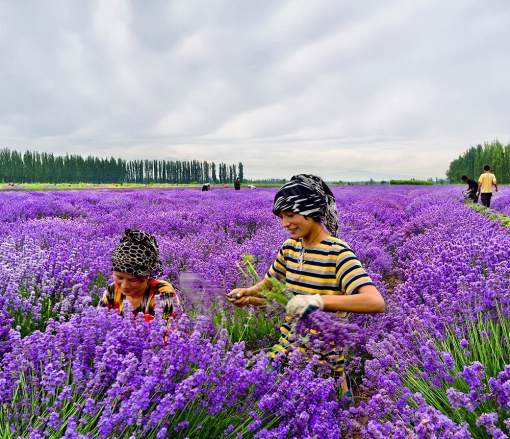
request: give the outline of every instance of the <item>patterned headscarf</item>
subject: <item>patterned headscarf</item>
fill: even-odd
[[[276,216],[281,211],[289,211],[313,218],[317,218],[324,223],[333,236],[337,236],[338,232],[338,218],[336,204],[334,196],[329,188],[321,178],[317,176],[309,174],[300,174],[292,177],[290,181],[281,187],[275,196],[274,201],[273,212]]]
[[[111,263],[112,271],[116,271],[142,277],[149,277],[153,274],[156,275],[161,273],[162,265],[158,245],[154,237],[146,232],[126,229],[125,236],[121,238],[120,242],[112,252]]]

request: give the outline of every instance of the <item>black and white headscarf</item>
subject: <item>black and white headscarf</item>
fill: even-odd
[[[143,277],[149,277],[153,274],[156,275],[161,273],[162,265],[158,245],[154,237],[146,232],[126,229],[125,236],[121,238],[120,242],[117,247],[113,250],[111,260],[111,270]]]
[[[281,211],[289,211],[313,218],[318,218],[328,229],[333,236],[337,236],[338,232],[338,218],[336,204],[334,196],[329,188],[321,178],[317,176],[309,174],[300,174],[292,177],[290,181],[281,187],[275,196],[274,201],[273,212],[276,216]]]

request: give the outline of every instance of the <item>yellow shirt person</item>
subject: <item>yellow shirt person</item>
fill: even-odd
[[[492,193],[492,187],[493,183],[497,184],[495,175],[489,172],[482,174],[479,178],[479,182],[481,186],[481,193]]]
[[[497,193],[498,189],[495,175],[490,172],[490,165],[484,165],[484,173],[480,175],[478,182],[479,182],[478,191],[477,195],[481,193],[481,201],[483,206],[490,207],[490,202],[492,195],[492,186],[495,185],[495,190]]]

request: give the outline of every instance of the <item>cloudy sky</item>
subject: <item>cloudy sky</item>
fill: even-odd
[[[313,172],[328,180],[385,179],[395,176],[442,177],[450,162],[471,146],[497,139],[504,144],[510,143],[510,2],[506,0],[429,0],[425,2],[406,0],[201,0],[100,0],[0,0],[0,148],[115,157],[179,160],[197,159],[229,164],[243,162],[246,178],[287,178],[298,172]]]

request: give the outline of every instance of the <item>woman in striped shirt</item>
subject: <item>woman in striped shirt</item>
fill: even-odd
[[[300,174],[295,176],[278,191],[274,200],[273,213],[281,218],[282,226],[290,232],[291,237],[284,242],[276,259],[261,282],[249,288],[238,288],[230,292],[227,299],[235,305],[241,307],[251,304],[259,305],[263,302],[262,289],[271,287],[271,278],[285,279],[286,287],[294,293],[294,297],[288,302],[286,309],[287,321],[293,316],[305,317],[312,309],[337,311],[341,317],[350,312],[363,313],[377,313],[385,311],[385,302],[349,246],[337,237],[338,231],[338,220],[335,199],[331,191],[321,178],[310,174]],[[352,392],[349,379],[344,374],[343,348],[335,347],[331,366],[334,372],[344,376],[343,390],[352,403]],[[290,326],[285,324],[281,328],[282,336],[275,352],[287,354],[291,348],[288,338]]]

